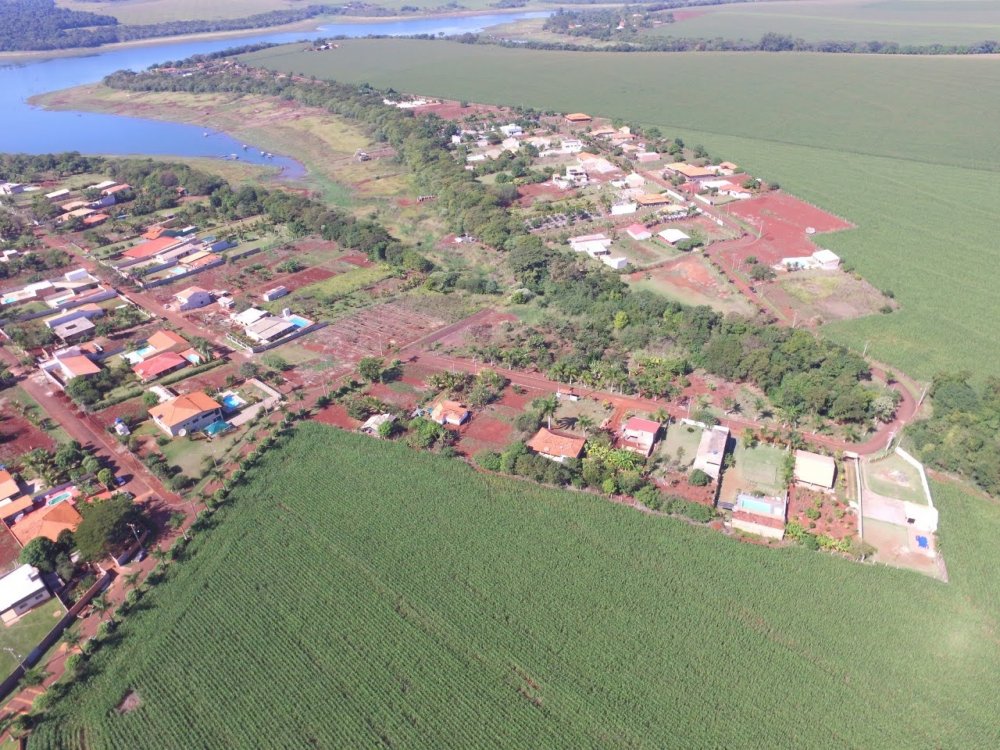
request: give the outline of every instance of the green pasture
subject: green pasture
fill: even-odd
[[[992,541],[1000,530],[1000,512],[950,488],[943,493],[942,545],[953,554],[950,585],[909,572],[855,563],[800,548],[772,549],[744,544],[712,531],[645,514],[581,493],[546,489],[511,479],[479,475],[459,462],[309,423],[249,474],[211,530],[197,534],[186,556],[119,626],[120,641],[92,659],[95,675],[74,687],[30,737],[31,750],[52,748],[333,747],[983,747],[994,743],[1000,697],[984,688],[1000,670],[1000,655],[991,638],[1000,610]],[[127,714],[114,710],[131,690],[142,703]],[[971,576],[994,582],[974,587]]]
[[[708,7],[703,14],[653,29],[649,33],[660,36],[759,40],[767,32],[777,32],[810,41],[887,41],[916,45],[973,43],[1000,39],[1000,2],[993,0],[823,0],[816,2],[792,1],[746,3]]]
[[[822,237],[821,242],[841,255],[877,287],[894,292],[901,311],[828,326],[830,336],[859,350],[867,344],[869,354],[924,380],[941,370],[969,369],[980,378],[1000,370],[1000,351],[991,322],[1000,312],[996,287],[1000,245],[995,240],[996,206],[1000,204],[1000,140],[993,135],[993,123],[1000,120],[1000,79],[993,59],[978,57],[947,58],[861,55],[688,53],[680,54],[531,51],[414,40],[349,40],[333,55],[311,55],[286,47],[258,52],[245,59],[273,68],[439,96],[589,113],[655,125],[689,143],[704,143],[713,154],[736,161],[764,179],[779,182],[785,189],[855,223],[859,229]]]

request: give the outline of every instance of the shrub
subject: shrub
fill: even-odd
[[[707,486],[712,482],[712,478],[706,473],[700,469],[694,469],[689,476],[688,480],[691,485],[698,486]]]

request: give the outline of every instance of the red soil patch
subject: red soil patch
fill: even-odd
[[[397,407],[409,413],[416,408],[419,397],[418,393],[394,390],[390,385],[384,384],[374,384],[368,389],[368,393],[382,401],[388,405]]]
[[[367,257],[359,253],[354,253],[342,256],[338,260],[360,267],[371,267],[373,264]]]
[[[525,208],[529,207],[537,200],[541,197],[549,196],[560,199],[573,198],[577,195],[579,191],[573,190],[563,190],[550,182],[525,185],[518,187],[518,204]]]
[[[333,254],[337,251],[338,247],[336,243],[331,241],[317,238],[310,238],[297,241],[294,246],[297,251],[303,253],[316,252],[321,251],[328,254]]]
[[[9,464],[13,463],[16,458],[35,448],[43,448],[51,451],[55,445],[54,441],[45,433],[19,414],[7,412],[3,414],[0,420],[0,463]]]
[[[457,447],[459,452],[467,456],[473,456],[478,453],[491,450],[500,451],[509,443],[512,430],[511,425],[485,414],[476,414],[461,430],[461,437]]]
[[[714,484],[704,487],[693,486],[689,483],[685,474],[677,472],[669,472],[663,477],[656,477],[653,482],[664,493],[709,506],[714,506],[715,488]]]
[[[824,493],[812,492],[793,485],[789,491],[788,520],[797,522],[811,533],[827,535],[837,539],[849,538],[857,534],[857,518],[853,510],[849,509],[845,503],[834,506],[835,497]],[[810,519],[805,512],[814,507],[816,499],[821,501],[820,516],[817,520]],[[837,510],[846,511],[842,518],[837,518]],[[811,523],[815,524],[815,528],[810,528]]]
[[[815,239],[817,234],[854,228],[852,224],[792,196],[775,191],[750,200],[729,204],[722,209],[733,215],[740,218],[763,232],[761,237],[745,238],[713,247],[713,251],[727,255],[733,252],[738,253],[741,259],[749,255],[754,255],[768,265],[775,264],[785,257],[806,256],[818,249]],[[805,232],[807,228],[815,229],[816,234],[810,235]]]
[[[343,407],[337,404],[333,404],[318,412],[314,418],[318,421],[322,423],[334,426],[347,430],[354,430],[362,424],[348,415]]]
[[[326,268],[316,267],[311,267],[295,273],[277,275],[268,281],[246,289],[245,293],[263,292],[278,286],[286,286],[291,292],[310,284],[317,283],[338,275],[335,271]]]
[[[724,298],[731,296],[730,290],[716,278],[697,255],[686,255],[655,268],[636,272],[629,277],[633,280],[642,280],[648,275],[655,279],[680,288],[686,288],[703,295]]]

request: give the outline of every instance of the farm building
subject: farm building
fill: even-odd
[[[554,461],[562,462],[569,458],[579,458],[583,451],[586,442],[585,438],[567,435],[552,431],[543,427],[526,443],[527,447],[539,455]]]
[[[638,207],[638,204],[633,202],[627,202],[611,205],[611,214],[616,216],[619,215],[625,215],[635,213]]]
[[[729,430],[726,426],[717,425],[703,431],[693,465],[693,469],[699,469],[714,479],[718,479],[720,475],[723,461],[727,448],[729,437]]]
[[[389,413],[385,413],[370,416],[359,428],[359,431],[374,436],[378,436],[380,428],[384,424],[390,424],[394,423],[397,417],[393,414]]]
[[[615,270],[623,270],[628,264],[628,259],[625,257],[612,257],[609,255],[602,255],[601,260],[604,264]]]
[[[732,524],[733,528],[753,534],[779,540],[783,538],[787,505],[786,499],[781,497],[774,497],[758,496],[742,493],[738,497],[733,509]]]
[[[260,319],[245,328],[245,334],[253,340],[259,343],[269,343],[281,338],[294,330],[296,326],[289,320],[279,317],[269,315]]]
[[[266,302],[273,301],[289,294],[288,288],[282,285],[265,291],[261,296],[262,300]]]
[[[675,245],[680,242],[685,241],[690,239],[690,236],[678,229],[674,228],[668,228],[658,233],[658,236],[671,245]]]
[[[556,396],[557,400],[567,400],[572,402],[576,402],[580,400],[580,394],[572,389],[563,390],[559,388],[556,392]]]
[[[628,226],[626,229],[626,233],[633,239],[637,241],[643,241],[651,238],[652,234],[644,225],[636,223]]]
[[[786,269],[791,270],[823,270],[834,271],[838,269],[840,265],[840,258],[833,251],[822,249],[813,253],[809,256],[787,257],[781,259],[780,265]]]
[[[633,416],[626,421],[621,427],[620,434],[620,443],[621,447],[647,457],[650,455],[661,427],[660,423],[654,420]]]
[[[30,565],[25,564],[18,567],[0,579],[0,621],[7,624],[30,610],[34,607],[50,599],[52,595],[46,586],[38,569]]]
[[[435,403],[432,408],[430,415],[431,420],[442,425],[448,424],[449,425],[458,426],[462,424],[470,418],[471,414],[465,405],[455,401],[444,399]]]
[[[174,295],[174,299],[178,310],[183,311],[197,309],[209,305],[213,300],[211,293],[206,290],[196,286],[191,286]]]
[[[170,437],[182,436],[206,427],[222,418],[222,407],[204,392],[197,391],[192,393],[175,397],[150,409],[149,413],[156,425]]]
[[[607,254],[612,243],[612,240],[603,234],[593,234],[570,238],[568,241],[572,250],[576,252],[585,252],[591,256],[595,256]]]
[[[829,490],[833,488],[836,474],[836,463],[833,457],[802,450],[795,450],[794,478],[797,484],[816,490]]]
[[[568,122],[578,124],[588,123],[592,121],[593,118],[588,114],[578,112],[578,113],[565,114],[564,119]]]

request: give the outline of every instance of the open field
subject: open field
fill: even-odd
[[[923,505],[927,505],[927,499],[922,487],[919,472],[896,454],[891,454],[885,458],[875,461],[866,460],[862,462],[865,486],[881,495]]]
[[[120,627],[122,642],[96,655],[97,676],[78,686],[31,738],[30,748],[344,747],[383,744],[411,747],[533,746],[537,747],[986,746],[994,739],[997,696],[980,689],[1000,667],[1000,657],[990,636],[998,613],[997,586],[971,587],[964,577],[992,569],[987,543],[1000,529],[1000,514],[994,506],[974,525],[946,526],[943,533],[955,549],[954,586],[893,569],[858,565],[796,548],[777,550],[748,545],[675,521],[647,516],[587,495],[549,490],[513,480],[476,475],[460,463],[306,423],[289,444],[273,452],[220,514],[220,525],[194,541],[187,556]],[[131,690],[141,705],[125,714],[113,710]],[[955,493],[945,499],[957,512],[968,497]],[[754,701],[719,700],[734,695],[754,695]],[[957,550],[977,546],[981,557]]]
[[[701,142],[714,152],[857,225],[858,229],[825,236],[822,243],[842,256],[879,289],[892,289],[902,309],[890,316],[874,316],[827,326],[835,339],[861,350],[868,342],[870,354],[924,380],[940,370],[968,369],[981,378],[1000,369],[1000,351],[986,322],[998,314],[995,286],[1000,247],[994,240],[995,207],[1000,200],[1000,141],[991,137],[989,124],[1000,119],[1000,82],[993,59],[800,54],[791,62],[787,55],[747,54],[559,53],[407,40],[349,40],[330,56],[307,55],[289,47],[263,51],[245,58],[257,64],[439,96],[598,114],[657,125],[691,143]]]
[[[737,440],[733,454],[734,464],[725,470],[719,499],[734,501],[740,492],[752,493],[756,491],[769,496],[777,496],[783,494],[786,489],[781,480],[783,462],[787,452],[781,448],[768,445],[761,445],[751,449],[746,447],[742,440]]]
[[[739,39],[757,40],[766,33],[775,32],[810,41],[888,41],[916,45],[973,43],[991,39],[1000,39],[1000,4],[994,0],[921,0],[916,1],[898,0],[795,0],[791,1],[726,5],[677,13],[678,22],[653,29],[649,33],[660,36]]]
[[[138,25],[180,20],[209,20],[242,18],[271,11],[295,9],[302,5],[294,0],[218,0],[208,3],[197,0],[108,0],[92,2],[85,0],[58,0],[56,5],[74,10],[114,16],[121,24]]]

